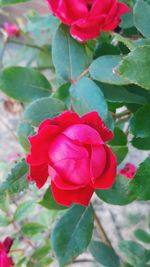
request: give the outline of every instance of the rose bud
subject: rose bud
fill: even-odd
[[[60,0],[47,0],[49,6],[52,13],[57,17],[65,24],[70,26],[70,32],[72,36],[76,39],[81,42],[95,38],[100,35],[101,31],[107,32],[115,29],[119,25],[121,21],[120,17],[125,13],[130,11],[129,7],[125,3],[121,3],[117,0]]]
[[[69,206],[73,203],[79,204],[87,206],[93,194],[96,189],[107,189],[113,186],[116,175],[116,157],[110,149],[105,143],[113,138],[113,134],[106,126],[99,116],[97,112],[92,112],[80,117],[76,113],[67,111],[52,119],[47,119],[41,123],[38,129],[38,133],[35,135],[29,138],[31,148],[30,149],[30,153],[27,157],[27,162],[30,166],[30,174],[27,181],[35,181],[38,188],[41,188],[45,183],[49,175],[51,178],[51,188],[53,196],[57,203],[65,206]]]
[[[12,267],[13,265],[12,259],[6,254],[8,254],[13,243],[13,239],[9,237],[8,237],[2,242],[0,242],[0,267]]]
[[[126,164],[120,171],[119,169],[119,174],[120,174],[127,177],[129,179],[133,179],[137,170],[136,166],[135,165],[130,163],[126,163]]]
[[[7,36],[11,38],[12,37],[19,37],[20,35],[20,30],[18,26],[14,23],[12,23],[6,22],[3,27],[3,29]]]

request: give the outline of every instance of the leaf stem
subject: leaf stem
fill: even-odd
[[[104,228],[103,227],[101,222],[94,209],[94,217],[96,228],[97,231],[100,239],[101,240],[107,245],[112,248],[112,246],[111,242],[108,237],[106,233]]]

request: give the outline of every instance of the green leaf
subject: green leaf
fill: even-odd
[[[133,13],[132,12],[128,12],[128,13],[123,14],[121,18],[121,20],[120,27],[124,29],[126,29],[130,28],[134,26],[133,23]]]
[[[150,135],[149,137],[143,138],[138,138],[134,137],[131,142],[133,146],[139,149],[140,150],[150,150]]]
[[[145,243],[150,244],[150,234],[142,229],[136,229],[134,232],[135,237],[140,241],[144,242]]]
[[[28,223],[23,225],[21,229],[21,230],[23,233],[24,234],[29,236],[33,236],[42,232],[45,230],[45,226],[41,224],[37,223],[33,223],[35,222],[31,223]]]
[[[5,216],[7,215],[4,215],[0,214],[0,227],[8,226],[9,225],[9,221],[7,217]]]
[[[148,260],[147,253],[148,252],[144,247],[137,243],[133,241],[126,241],[124,240],[119,243],[119,247],[121,251],[122,252],[124,253],[128,262],[134,266],[139,267],[145,267],[146,264]]]
[[[0,208],[3,212],[7,213],[7,212],[9,208],[9,196],[7,192],[3,193],[0,192]]]
[[[7,189],[9,192],[9,193],[14,194],[12,193],[17,193],[22,191],[28,187],[28,183],[27,182],[26,177],[28,173],[28,168],[29,168],[26,162],[25,161],[21,161],[16,164],[11,171],[10,175],[9,173],[7,179],[1,184],[0,185],[0,193],[4,193]]]
[[[86,208],[82,206],[77,205],[73,205],[60,219],[57,223],[52,233],[51,239],[52,245],[53,248],[59,261],[60,267],[64,267],[65,266],[69,263],[76,257],[82,253],[87,247],[90,241],[92,236],[93,224],[93,211],[91,205]]]
[[[111,146],[112,151],[113,151],[117,158],[117,164],[119,165],[125,158],[128,152],[128,147],[126,146]]]
[[[0,0],[0,7],[3,6],[11,5],[15,4],[19,4],[24,3],[31,1],[32,0]]]
[[[90,65],[89,70],[92,78],[100,82],[117,85],[124,85],[130,83],[129,81],[123,78],[116,74],[115,69],[116,67],[120,62],[122,58],[121,56],[117,55],[108,55],[100,57],[93,61],[94,62]]]
[[[99,85],[105,97],[109,102],[126,103],[133,103],[143,105],[149,103],[150,103],[150,93],[146,90],[141,90],[141,88],[135,85],[121,86],[111,85],[98,82],[97,81],[98,87]]]
[[[47,245],[37,248],[35,252],[33,253],[31,257],[33,257],[31,258],[38,262],[40,260],[46,257],[49,253],[51,248],[50,249],[50,245]]]
[[[113,249],[109,247],[103,243],[98,241],[92,241],[89,247],[90,251],[97,262],[98,262],[103,265],[101,266],[110,267],[120,267],[120,262],[119,258]]]
[[[132,51],[126,56],[124,58],[119,65],[117,72],[122,76],[120,77],[127,79],[129,83],[133,83],[138,85],[145,89],[150,90],[150,80],[149,75],[150,57],[149,58],[150,50],[150,46],[146,45],[144,46],[138,47]]]
[[[127,154],[128,150],[127,143],[127,137],[124,133],[120,128],[116,127],[114,131],[114,138],[110,143],[109,141],[109,146],[110,144],[111,148],[115,154],[117,158],[117,163],[120,164],[123,160]]]
[[[57,203],[54,199],[53,195],[52,194],[51,188],[49,187],[45,193],[43,198],[39,203],[40,205],[50,210],[60,210],[68,208],[63,206],[62,206],[58,204]]]
[[[32,126],[25,122],[21,122],[18,127],[17,129],[18,139],[19,143],[21,144],[25,151],[29,152],[30,148],[30,145],[28,140],[28,136],[32,135],[34,134],[34,130]]]
[[[101,91],[99,87],[91,80],[88,78],[83,78],[71,86],[70,91],[71,96],[72,100],[72,105],[74,110],[80,115],[82,115],[88,112],[93,111],[97,111],[101,117],[105,120],[107,119],[108,112],[107,108],[107,104],[102,92]]]
[[[124,176],[118,175],[114,184],[112,187],[112,188],[105,190],[96,190],[96,193],[99,198],[106,202],[110,204],[117,205],[126,205],[132,202],[136,199],[136,191],[135,193],[133,189],[131,191],[130,184],[130,180],[129,180]]]
[[[24,116],[25,121],[30,124],[34,126],[38,126],[44,119],[48,118],[52,118],[58,115],[65,110],[65,105],[60,100],[48,97],[49,98],[45,98],[39,99],[30,104],[25,111]]]
[[[78,42],[72,38],[69,32],[69,28],[68,27],[64,25],[60,25],[56,32],[52,47],[52,56],[54,65],[56,69],[56,71],[64,80],[69,81],[75,80],[88,66],[88,57],[85,44],[82,44]]]
[[[136,27],[145,37],[150,38],[150,29],[149,24],[150,26],[150,4],[148,4],[148,2],[141,0],[137,0],[135,5],[133,9],[133,14],[134,24]]]
[[[137,137],[144,138],[150,137],[150,104],[148,105],[146,105],[137,110],[137,111],[132,118],[130,122],[130,130],[133,135]]]
[[[20,221],[24,220],[28,215],[32,214],[33,211],[35,207],[35,202],[31,200],[29,200],[19,205],[16,210],[14,216],[14,220],[19,222]]]
[[[138,200],[150,200],[150,193],[149,189],[150,179],[150,155],[145,161],[140,164],[140,167],[139,167],[133,180],[131,181],[130,186],[131,191],[135,192],[136,195]]]
[[[11,97],[19,101],[24,102],[30,102],[39,98],[49,96],[51,92],[51,86],[47,79],[39,72],[33,69],[25,67],[13,66],[15,67],[10,67],[3,70],[0,74],[0,90],[1,90],[6,94]]]

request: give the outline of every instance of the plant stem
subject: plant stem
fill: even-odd
[[[96,226],[97,231],[99,235],[100,240],[101,240],[107,245],[112,248],[112,246],[111,242],[108,237],[102,225],[100,220],[95,211],[94,209],[94,218]]]

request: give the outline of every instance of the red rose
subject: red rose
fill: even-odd
[[[113,185],[116,175],[116,157],[110,149],[105,143],[113,138],[113,134],[105,125],[97,112],[92,112],[80,117],[75,113],[67,111],[56,117],[57,118],[44,120],[39,127],[37,134],[29,138],[31,149],[30,153],[27,157],[27,161],[30,166],[30,174],[27,181],[35,181],[38,188],[41,188],[45,183],[49,175],[51,178],[51,187],[54,198],[60,205],[68,206],[74,203],[87,206],[96,188],[97,189],[105,189],[109,188]]]
[[[14,240],[9,237],[8,237],[2,242],[0,242],[0,267],[12,267],[13,265],[13,263],[10,257],[9,258],[7,254],[9,253],[9,252],[13,242],[13,241]]]
[[[20,30],[18,26],[14,23],[11,23],[7,22],[4,24],[4,28],[3,26],[4,31],[8,37],[19,37],[20,35]]]
[[[118,0],[47,0],[51,11],[56,16],[65,24],[71,26],[70,32],[73,37],[79,41],[84,41],[95,38],[100,35],[101,31],[108,31],[113,30],[119,25],[120,21],[120,17],[125,13],[130,11],[129,7],[126,4],[118,2]]]
[[[137,170],[136,166],[135,165],[130,163],[125,163],[127,164],[123,167],[125,168],[123,168],[119,171],[119,175],[120,174],[127,177],[129,179],[135,178],[134,177]]]

